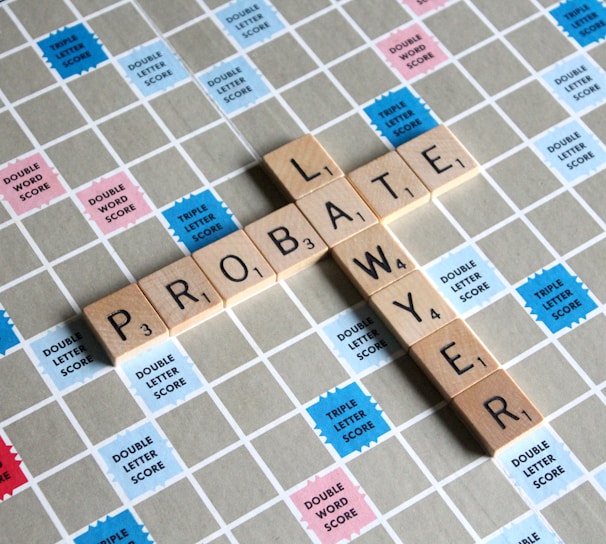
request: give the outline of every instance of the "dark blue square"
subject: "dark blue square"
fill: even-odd
[[[4,311],[0,309],[0,355],[5,355],[9,349],[17,345],[19,341],[14,331],[13,326],[10,322],[8,314]]]
[[[85,533],[75,538],[75,544],[84,544],[115,543],[150,544],[149,534],[145,533],[142,525],[137,522],[129,510],[126,510],[114,516],[108,516],[103,520],[99,520],[95,525],[91,525]]]
[[[585,318],[592,311],[597,308],[597,304],[589,297],[588,291],[578,279],[574,276],[562,265],[558,264],[550,269],[545,269],[531,277],[524,284],[517,288],[518,293],[522,296],[532,315],[536,316],[537,320],[543,322],[553,334]]]
[[[173,206],[162,212],[177,237],[187,248],[191,252],[201,248],[237,230],[238,228],[229,209],[208,190],[197,194],[191,195],[175,202]]]
[[[569,0],[562,3],[557,7],[551,11],[551,15],[556,19],[565,32],[566,32],[582,46],[584,47],[606,37],[606,7],[600,2],[596,0]]]
[[[435,127],[437,123],[427,106],[407,88],[403,88],[394,92],[390,92],[374,101],[371,105],[367,106],[364,110],[377,130],[395,147],[400,145],[414,138]]]
[[[82,73],[96,66],[108,58],[94,34],[81,23],[58,30],[38,42],[45,58],[63,79]]]
[[[306,410],[316,423],[316,427],[325,436],[328,443],[332,444],[339,455],[343,457],[354,451],[361,451],[363,446],[369,446],[371,442],[376,442],[380,436],[389,431],[389,427],[383,418],[382,412],[371,398],[363,392],[356,382],[342,388],[336,388],[334,392],[329,392]]]

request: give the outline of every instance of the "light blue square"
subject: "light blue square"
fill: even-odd
[[[365,304],[354,309],[346,310],[328,324],[323,327],[324,332],[332,343],[339,356],[343,358],[355,372],[361,373],[368,368],[391,361],[396,353],[400,352],[402,348],[384,324],[377,316],[374,311]]]
[[[138,428],[121,433],[110,443],[98,450],[107,466],[110,473],[126,494],[132,500],[147,492],[155,490],[165,485],[169,479],[181,473],[181,469],[176,460],[168,441],[162,438],[150,421]]]
[[[499,535],[488,541],[488,544],[519,544],[523,543],[552,544],[562,544],[560,540],[544,525],[535,513],[515,523],[507,525]]]
[[[60,325],[50,330],[42,337],[30,344],[44,373],[49,375],[59,391],[92,379],[101,372],[107,369],[108,363],[107,357],[90,330],[80,318],[66,324]]]
[[[586,129],[577,120],[572,120],[552,129],[534,142],[546,162],[566,180],[570,182],[582,177],[587,177],[601,167],[606,161],[606,151],[595,135]]]
[[[175,54],[169,50],[164,41],[159,41],[134,49],[127,55],[118,60],[127,77],[139,90],[145,96],[149,96],[155,93],[167,90],[188,77],[188,74]]]
[[[194,370],[194,366],[190,359],[181,353],[173,341],[169,340],[153,348],[122,366],[124,372],[137,393],[145,402],[149,409],[153,412],[185,400],[187,396],[201,388],[202,384]]]
[[[466,246],[464,248],[446,255],[438,262],[425,271],[442,295],[446,298],[459,314],[463,314],[473,309],[480,307],[488,302],[493,297],[502,291],[505,287],[501,280],[497,276],[493,265],[478,253],[474,247]]]
[[[225,114],[230,114],[255,103],[270,92],[267,86],[262,79],[260,73],[242,56],[215,66],[201,75],[199,79],[217,105],[222,109]]]
[[[379,133],[383,135],[394,147],[398,146],[412,139],[437,126],[437,122],[428,107],[406,87],[396,90],[378,98],[364,110]]]
[[[264,0],[237,0],[224,8],[216,12],[216,15],[223,24],[226,30],[238,43],[244,49],[252,45],[268,39],[274,34],[284,28],[283,24],[278,18],[272,6]]]
[[[497,457],[507,474],[526,494],[534,504],[539,504],[547,499],[556,497],[565,492],[576,480],[582,476],[582,471],[574,462],[568,449],[550,432],[546,426],[541,426],[502,451]]]
[[[583,53],[558,64],[547,72],[543,74],[543,78],[550,87],[553,93],[573,111],[578,112],[590,107],[594,107],[602,103],[606,98],[606,73],[594,64],[591,59]]]

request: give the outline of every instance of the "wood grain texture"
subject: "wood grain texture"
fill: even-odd
[[[192,256],[218,292],[226,306],[240,301],[267,287],[276,281],[276,274],[248,236],[243,230],[238,230],[193,253]]]
[[[113,364],[118,365],[134,357],[167,339],[170,334],[166,325],[154,309],[137,284],[131,284],[83,308],[83,315],[109,356]]]
[[[378,223],[378,219],[360,196],[344,177],[329,184],[298,200],[296,204],[324,241],[331,248],[348,238],[369,227]]]
[[[391,329],[403,347],[407,350],[415,343],[456,318],[456,314],[454,310],[420,270],[415,270],[379,291],[370,297],[370,304]]]
[[[278,185],[289,198],[294,201],[329,183],[334,180],[344,176],[343,172],[315,137],[311,134],[307,134],[278,148],[263,156],[263,163],[266,169],[271,173]]]
[[[456,319],[413,345],[410,350],[411,356],[445,398],[450,399],[474,384],[499,368],[499,364],[483,343],[462,319]]]
[[[433,196],[438,196],[451,189],[475,175],[478,171],[478,164],[454,135],[446,126],[440,125],[432,129],[398,147],[396,150],[408,164],[429,190]]]
[[[400,155],[395,151],[391,151],[364,165],[347,174],[347,178],[361,195],[382,222],[387,223],[395,219],[429,201],[430,197],[429,191]]]
[[[254,243],[276,273],[279,280],[289,277],[304,268],[320,260],[328,251],[328,247],[317,232],[305,217],[295,204],[289,204],[248,225],[244,230]]]
[[[171,335],[176,335],[217,313],[223,309],[223,301],[206,276],[191,257],[185,257],[145,277],[138,282],[140,288],[168,327]]]
[[[497,370],[461,393],[453,398],[451,403],[459,416],[471,430],[489,454],[494,456],[498,451],[526,433],[542,422],[543,416],[512,379],[505,370]]]
[[[332,250],[332,256],[362,294],[366,298],[415,269],[416,265],[411,256],[407,253],[402,245],[383,224],[378,224],[360,232],[337,245]]]

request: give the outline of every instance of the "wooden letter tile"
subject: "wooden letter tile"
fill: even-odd
[[[89,305],[83,309],[83,315],[109,356],[114,365],[118,365],[154,346],[166,340],[169,335],[168,329],[153,307],[140,289],[137,284],[131,284]]]
[[[478,167],[477,163],[458,140],[446,126],[440,125],[398,147],[397,151],[404,159],[430,191],[432,195],[438,195],[454,187],[473,176],[477,173]]]
[[[404,214],[429,201],[430,195],[428,190],[402,158],[396,151],[392,151],[348,173],[347,177],[369,205],[382,222],[389,222]]]
[[[318,190],[300,199],[296,203],[308,220],[317,231],[329,247],[333,247],[353,235],[373,225],[378,223],[378,219],[351,185],[345,178],[341,178]]]
[[[250,239],[243,230],[239,230],[193,253],[192,256],[223,299],[226,305],[231,305],[261,290],[276,281],[276,274]]]
[[[413,345],[410,350],[411,356],[445,398],[450,399],[463,391],[499,368],[499,364],[477,336],[462,319],[456,319]]]
[[[313,135],[307,134],[263,156],[264,165],[277,181],[280,186],[292,200],[296,200],[338,178],[344,176],[343,172]]]
[[[199,267],[191,257],[185,257],[145,277],[138,282],[139,286],[168,327],[171,335],[178,334],[220,311],[223,307],[223,302],[219,295]]]
[[[490,455],[494,455],[497,451],[538,425],[543,419],[541,414],[507,373],[503,370],[498,370],[457,395],[451,402],[457,413],[475,435]]]
[[[412,258],[405,250],[401,244],[384,225],[378,224],[360,232],[332,248],[332,256],[360,291],[366,298],[401,277],[414,270],[416,266]]]
[[[318,261],[328,252],[328,247],[295,204],[289,204],[246,226],[245,231],[277,274],[277,278],[281,280]]]
[[[379,291],[370,297],[370,304],[373,308],[391,328],[403,347],[407,350],[415,343],[456,318],[456,313],[446,301],[433,286],[428,278],[419,270],[415,270]]]

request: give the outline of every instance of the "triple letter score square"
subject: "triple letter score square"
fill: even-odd
[[[446,126],[441,125],[424,133],[346,175],[311,133],[284,145],[263,157],[264,165],[292,202],[240,229],[210,243],[192,254],[85,308],[84,314],[114,363],[119,364],[165,340],[169,334],[177,334],[224,308],[238,302],[314,263],[329,252],[404,348],[459,414],[491,455],[542,421],[541,415],[497,361],[430,281],[386,225],[394,219],[473,176],[479,165]]]

